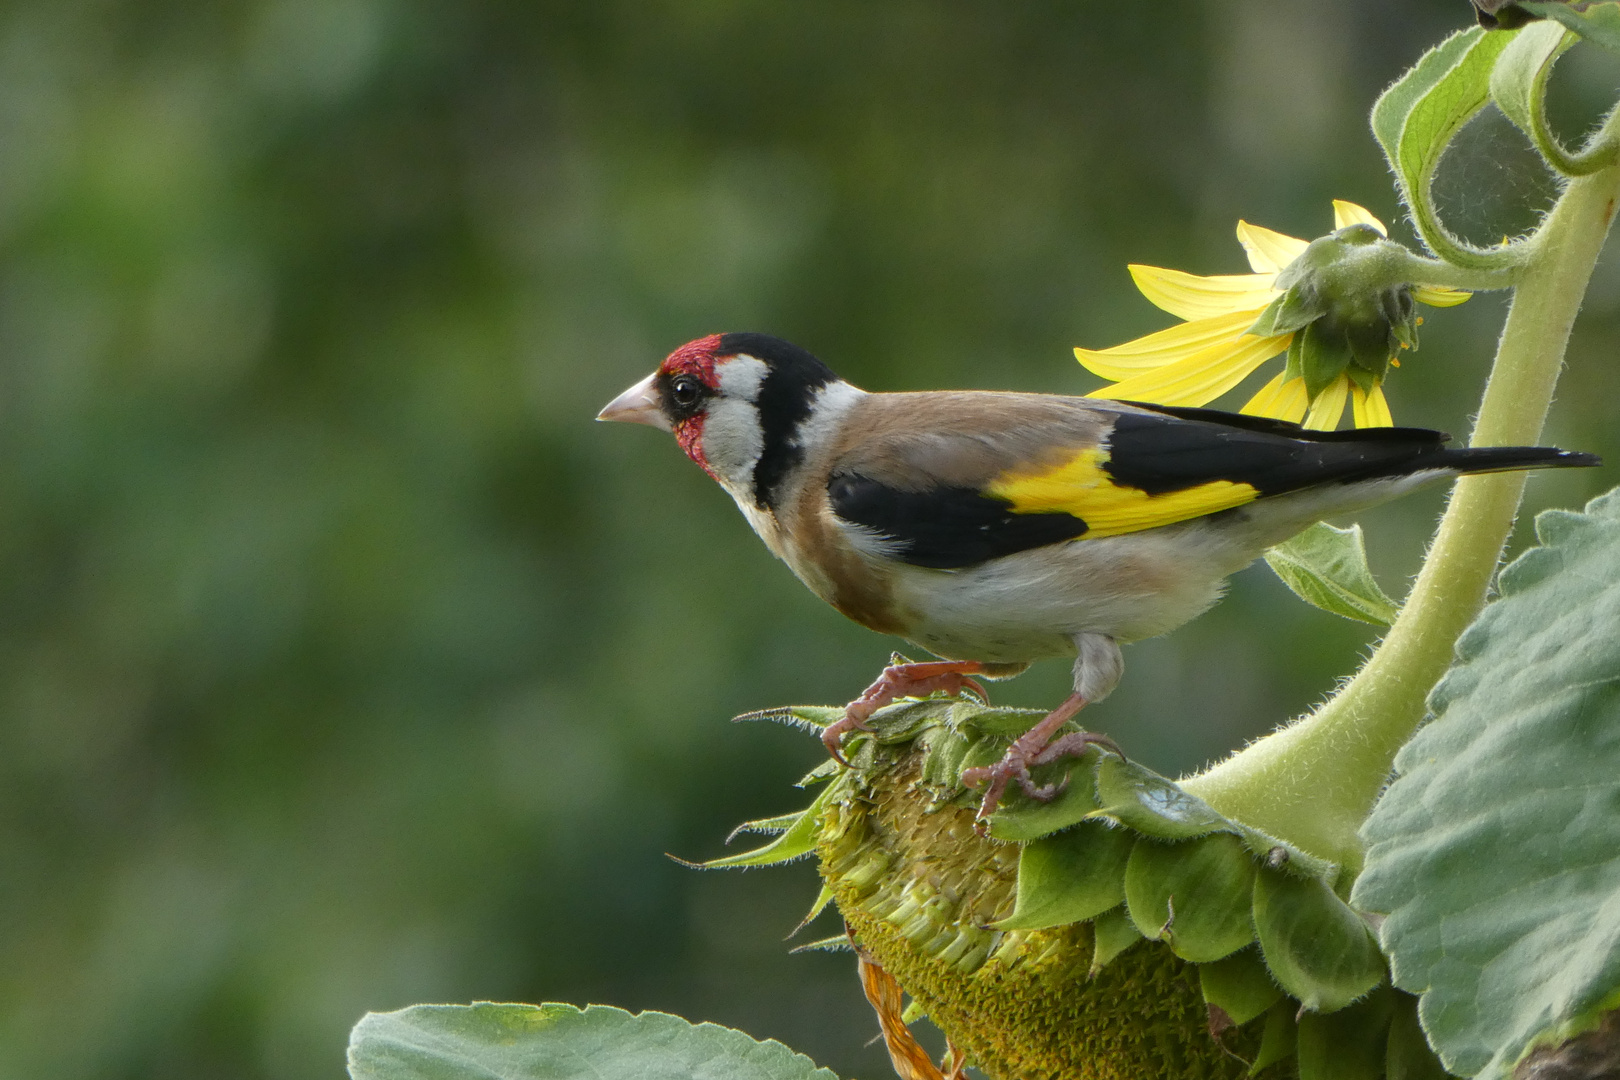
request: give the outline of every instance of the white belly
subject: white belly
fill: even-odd
[[[894,580],[899,606],[916,617],[911,640],[945,657],[1000,662],[1025,661],[1075,655],[1074,634],[1099,632],[1124,643],[1165,633],[1203,612],[1219,598],[1225,577],[1253,559],[1252,551],[1236,551],[1196,523],[1125,537],[1072,541],[1026,551],[962,570],[934,570],[906,566]]]

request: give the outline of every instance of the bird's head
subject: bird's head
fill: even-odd
[[[762,333],[713,334],[690,342],[673,351],[653,373],[624,392],[603,408],[596,419],[644,424],[672,432],[686,454],[735,495],[763,507],[771,506],[775,489],[800,460],[818,425],[832,422],[829,406],[836,402],[839,413],[850,396],[861,393],[839,378],[807,350]]]

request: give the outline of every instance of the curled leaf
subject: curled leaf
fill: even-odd
[[[1459,265],[1487,268],[1501,267],[1515,258],[1499,250],[1487,251],[1465,245],[1442,227],[1430,197],[1430,187],[1436,168],[1453,136],[1489,99],[1489,79],[1497,58],[1512,37],[1508,32],[1486,32],[1478,27],[1457,33],[1428,52],[1376,101],[1371,118],[1373,130],[1396,174],[1419,231],[1426,243],[1440,256]]]
[[[1363,535],[1359,524],[1341,529],[1320,521],[1293,538],[1267,551],[1265,557],[1267,563],[1290,590],[1313,606],[1350,619],[1386,626],[1392,623],[1397,612],[1396,604],[1379,587],[1368,566]]]
[[[1548,127],[1545,112],[1546,84],[1555,60],[1578,39],[1557,22],[1543,22],[1528,26],[1519,32],[1501,54],[1491,74],[1490,85],[1492,98],[1504,114],[1527,135],[1549,165],[1558,172],[1571,177],[1586,175],[1612,164],[1620,154],[1620,142],[1610,139],[1576,153],[1568,152]]]

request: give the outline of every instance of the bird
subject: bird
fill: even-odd
[[[1165,634],[1212,607],[1230,575],[1319,520],[1365,508],[1460,474],[1601,464],[1597,456],[1545,447],[1447,448],[1443,432],[1397,426],[1321,432],[1278,420],[1206,409],[1062,395],[991,391],[867,392],[840,378],[811,352],[767,333],[734,331],[689,341],[601,410],[596,419],[642,424],[672,433],[681,449],[733,498],[760,539],[814,593],[857,623],[922,647],[940,660],[892,663],[821,735],[830,755],[847,766],[841,741],[887,703],[940,692],[989,698],[979,680],[1012,677],[1039,660],[1073,658],[1073,694],[1016,740],[997,764],[964,771],[963,783],[985,789],[978,817],[993,813],[1013,781],[1035,800],[1051,799],[1058,788],[1033,782],[1030,767],[1081,753],[1092,743],[1118,750],[1105,735],[1084,731],[1056,734],[1084,705],[1104,701],[1124,673],[1120,645]]]

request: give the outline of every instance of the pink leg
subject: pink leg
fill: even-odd
[[[981,672],[982,664],[976,661],[940,661],[890,665],[861,696],[847,706],[844,717],[823,729],[822,740],[833,758],[845,765],[849,764],[841,752],[841,738],[850,730],[871,731],[866,722],[876,711],[902,697],[920,697],[940,690],[955,696],[968,688],[986,702],[988,696],[982,685],[967,676]]]
[[[1105,735],[1086,732],[1072,732],[1054,740],[1052,736],[1088,702],[1079,693],[1075,693],[1012,744],[1003,759],[995,765],[964,770],[962,782],[969,786],[988,785],[977,816],[981,821],[997,808],[1010,782],[1016,780],[1028,796],[1039,801],[1050,801],[1062,788],[1056,785],[1036,786],[1030,776],[1030,767],[1082,754],[1089,745],[1103,745],[1118,753],[1118,747]]]

